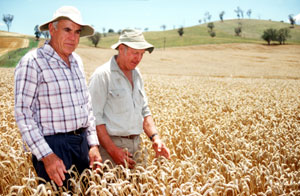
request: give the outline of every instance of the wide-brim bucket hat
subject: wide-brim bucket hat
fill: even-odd
[[[49,23],[57,21],[63,19],[68,19],[81,26],[82,28],[80,33],[80,37],[89,36],[94,34],[94,28],[91,26],[83,23],[80,11],[76,8],[72,6],[63,6],[54,12],[52,20],[49,21],[39,26],[40,31],[45,31],[49,30],[49,26],[48,28]]]
[[[154,50],[154,46],[146,41],[141,31],[134,29],[123,29],[119,38],[119,41],[111,46],[112,49],[117,49],[121,43],[128,46],[134,49],[144,49],[150,53]]]

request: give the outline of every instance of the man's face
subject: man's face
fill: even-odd
[[[60,56],[67,57],[77,48],[79,42],[81,29],[81,26],[69,20],[59,20],[58,25],[57,23],[57,28],[56,30],[52,22],[49,26],[49,31],[51,35],[51,41],[50,43],[52,46]]]
[[[145,49],[134,49],[126,46],[122,44],[122,45],[119,46],[120,54],[122,57],[122,65],[121,65],[123,69],[128,71],[131,70],[135,69],[136,67],[142,59],[144,52],[145,54]]]

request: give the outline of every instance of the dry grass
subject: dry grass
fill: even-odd
[[[138,165],[134,170],[118,167],[111,169],[105,164],[101,164],[101,168],[97,171],[86,170],[81,176],[74,175],[72,182],[74,186],[73,192],[78,194],[103,195],[300,195],[300,183],[300,80],[288,79],[284,72],[276,73],[271,69],[272,79],[257,77],[252,77],[253,71],[248,75],[241,69],[242,77],[212,77],[201,74],[186,74],[186,70],[177,70],[177,74],[171,75],[157,74],[157,70],[148,69],[150,59],[147,55],[145,59],[146,64],[142,67],[151,109],[158,128],[172,155],[170,162],[162,158],[155,159],[150,140],[143,135],[143,147],[146,151],[147,162]],[[59,192],[66,196],[67,192],[58,189],[49,183],[45,185],[37,185],[34,171],[30,159],[30,153],[25,153],[20,136],[13,117],[13,69],[1,69],[0,82],[0,116],[1,120],[0,147],[0,182],[0,194],[9,195],[49,195]],[[91,59],[83,58],[88,65],[86,70],[89,77],[94,68],[89,66]],[[280,69],[290,69],[288,62]],[[211,76],[217,75],[222,72],[210,72]],[[153,60],[165,64],[154,56]],[[169,66],[169,71],[176,72]],[[229,61],[224,59],[225,65]],[[164,55],[170,55],[167,51]],[[198,72],[196,67],[194,73]]]
[[[29,39],[25,38],[15,37],[4,37],[0,36],[0,56],[1,56],[6,53],[12,50],[14,50],[20,48],[24,48],[28,47],[29,43]]]

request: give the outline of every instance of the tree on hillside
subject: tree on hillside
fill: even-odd
[[[236,10],[233,11],[236,12],[238,19],[239,19],[241,18],[239,17],[244,18],[243,14],[243,10],[238,6]]]
[[[163,29],[164,32],[166,28],[166,25],[163,25],[159,28]]]
[[[91,41],[92,41],[93,44],[96,48],[101,38],[101,34],[98,32],[95,33],[95,34],[87,38]]]
[[[213,29],[215,28],[213,27],[215,27],[213,22],[209,22],[211,23],[208,23],[207,27],[209,28],[208,33],[209,33],[211,37],[215,37],[216,35],[216,34]]]
[[[200,19],[198,21],[200,25],[202,22],[202,20]]]
[[[8,30],[8,33],[10,28],[10,27],[13,20],[14,16],[10,14],[5,14],[7,15],[3,15],[3,20],[7,26]]]
[[[270,29],[266,29],[263,33],[262,38],[263,39],[268,42],[268,45],[270,45],[270,42],[276,40],[277,40],[277,30],[272,28],[268,28]]]
[[[234,29],[236,37],[237,36],[241,36],[242,30],[242,23],[240,23],[237,25],[239,26]]]
[[[214,26],[215,27],[213,22],[209,22],[211,23],[208,23],[207,27],[209,28],[209,31],[213,31]]]
[[[225,11],[222,11],[219,15],[221,22],[223,22],[223,18],[225,13]]]
[[[250,9],[246,12],[250,20],[251,17],[252,11],[251,9]]]
[[[213,31],[209,32],[209,33],[211,37],[215,37],[216,35],[215,31]]]
[[[49,32],[50,31],[43,31],[41,32],[45,39],[48,39],[50,35]]]
[[[277,42],[278,40],[280,44],[285,44],[285,41],[289,38],[291,38],[290,31],[290,29],[288,28],[282,28],[278,30],[277,33]]]
[[[207,19],[208,22],[209,21],[211,20],[212,15],[208,12],[207,12],[204,14],[205,18],[205,23]]]
[[[103,35],[105,38],[106,36],[105,30],[107,29],[103,28],[102,27]]]
[[[184,32],[184,28],[182,27],[177,30],[179,31],[177,31],[180,36],[183,36]]]
[[[109,29],[108,32],[109,33],[114,33],[114,30],[113,29]]]
[[[38,41],[41,35],[41,31],[39,29],[39,25],[36,25],[34,28],[34,30],[35,34],[34,32],[36,39],[36,41]]]
[[[293,18],[293,14],[291,14],[287,17],[289,17],[290,24],[291,24],[293,28],[294,26],[296,22],[297,21]]]

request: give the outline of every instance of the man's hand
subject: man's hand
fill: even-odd
[[[114,150],[112,150],[110,155],[115,163],[119,165],[123,165],[125,168],[125,161],[126,161],[128,166],[130,169],[134,168],[135,164],[136,164],[134,160],[132,159],[133,155],[129,152],[128,151],[128,150],[116,147]]]
[[[161,140],[161,139],[156,137],[152,140],[154,140],[152,145],[156,153],[156,159],[159,156],[163,156],[168,159],[170,159],[170,152],[169,150]]]
[[[96,168],[93,168],[95,162],[102,162],[102,160],[99,150],[99,146],[93,146],[91,147],[90,148],[89,153],[90,163],[89,167],[92,169],[100,168],[99,164],[98,166],[97,164]]]
[[[65,175],[63,174],[67,173],[66,167],[65,166],[63,162],[58,156],[53,153],[43,158],[42,159],[46,171],[50,179],[54,181],[58,186],[63,186],[63,182],[65,179]]]

